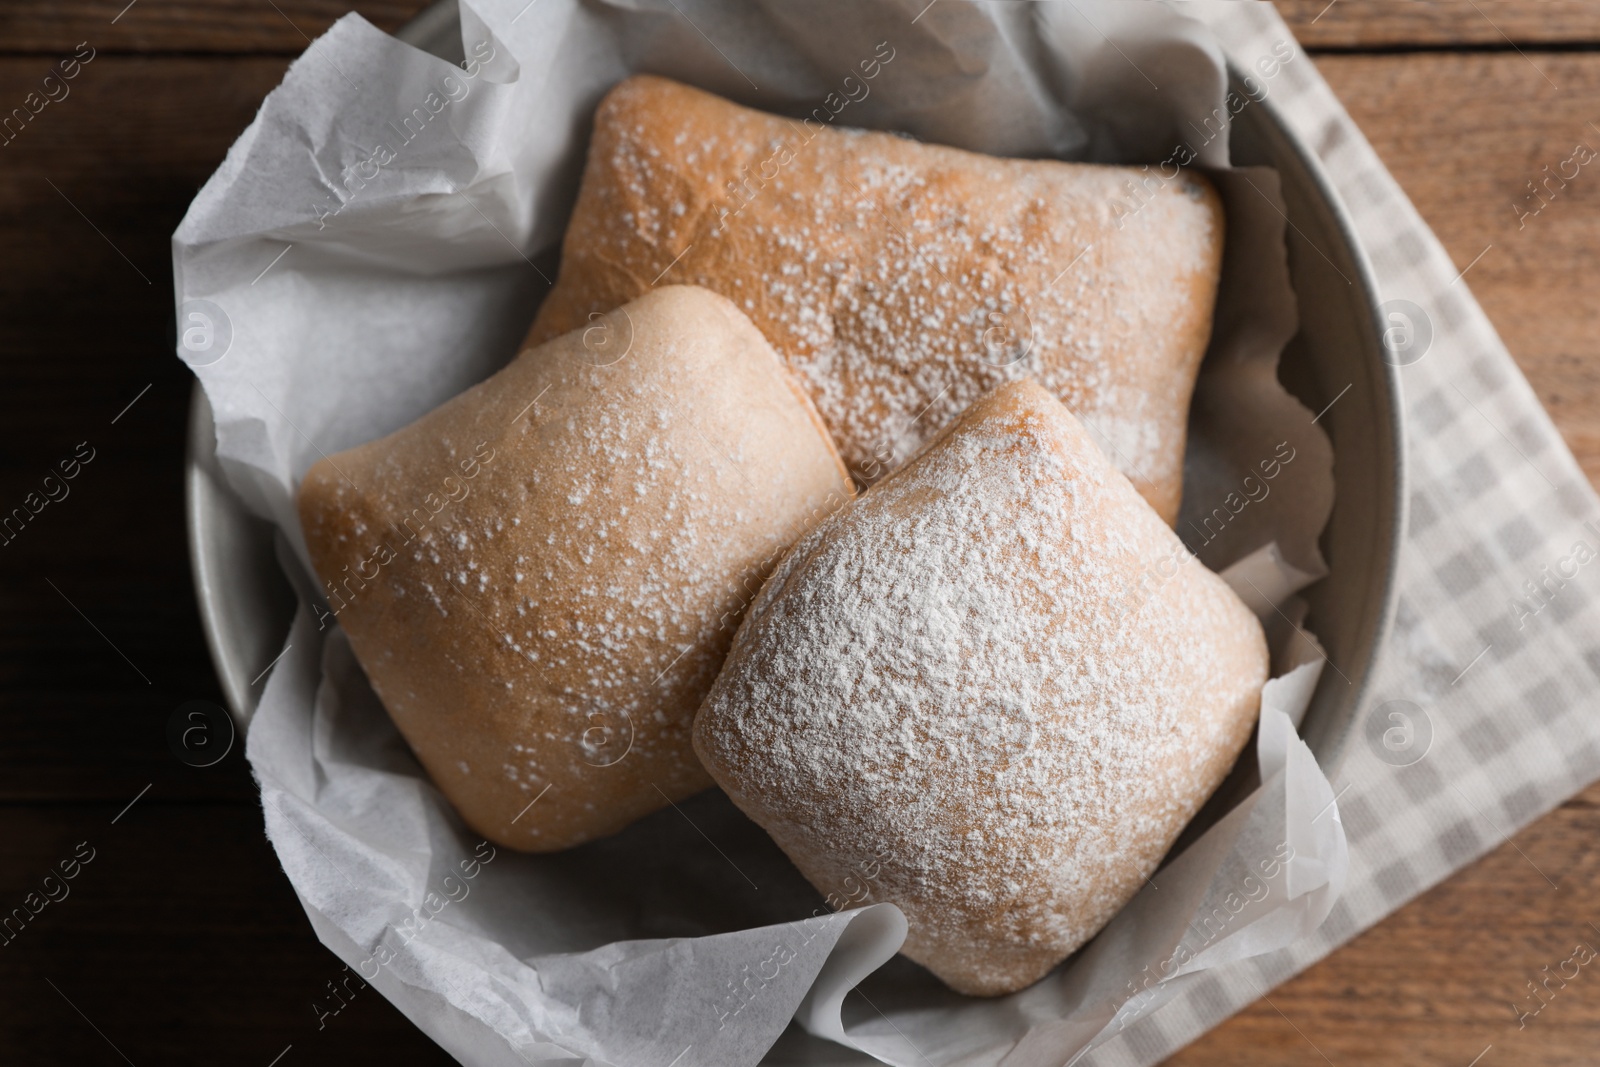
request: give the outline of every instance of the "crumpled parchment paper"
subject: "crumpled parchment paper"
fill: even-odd
[[[754,1065],[791,1022],[892,1064],[1065,1063],[1154,1007],[1204,968],[1279,948],[1318,926],[1336,899],[1348,861],[1331,787],[1295,731],[1323,662],[1313,639],[1299,629],[1293,593],[1325,572],[1315,544],[1333,495],[1329,443],[1274,378],[1279,349],[1296,328],[1273,171],[1228,168],[1226,115],[1251,102],[1230,91],[1220,50],[1202,27],[1164,6],[1088,2],[1041,5],[760,0],[468,0],[461,5],[461,64],[423,53],[347,15],[299,58],[192,205],[173,241],[181,347],[215,410],[218,455],[232,489],[282,533],[281,558],[304,601],[251,725],[246,752],[261,786],[267,832],[321,940],[464,1064]],[[617,837],[554,856],[519,856],[475,840],[433,788],[385,715],[337,628],[320,629],[292,500],[298,480],[315,459],[392,431],[489,374],[512,356],[554,271],[549,258],[574,198],[590,116],[603,91],[633,71],[661,73],[767,110],[800,115],[824,106],[839,124],[885,128],[989,153],[1159,165],[1183,144],[1217,180],[1229,209],[1228,259],[1211,354],[1198,391],[1185,516],[1250,507],[1225,541],[1185,536],[1271,624],[1279,676],[1265,688],[1254,789],[1246,767],[1231,788],[1243,798],[1176,856],[1089,947],[1035,987],[995,1001],[959,997],[896,954],[905,921],[889,903],[832,914],[765,835],[714,791],[653,815]],[[1253,493],[1274,455],[1280,461],[1271,495]],[[860,62],[893,52],[867,80]],[[1258,72],[1244,95],[1270,91]]]

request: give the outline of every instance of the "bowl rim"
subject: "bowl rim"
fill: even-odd
[[[229,712],[241,734],[247,730],[258,700],[245,676],[249,668],[235,661],[226,638],[230,627],[221,610],[225,569],[214,548],[212,508],[221,507],[254,522],[266,522],[250,512],[224,481],[217,456],[213,412],[198,378],[193,382],[187,422],[184,462],[185,529],[192,581],[203,634]],[[1370,691],[1398,603],[1400,557],[1407,526],[1408,497],[1401,375],[1397,366],[1380,357],[1374,377],[1385,416],[1385,434],[1379,450],[1392,456],[1392,516],[1386,541],[1376,545],[1385,556],[1377,583],[1377,602],[1366,621],[1370,641],[1354,692],[1348,696],[1350,711],[1337,731],[1326,736],[1326,768],[1331,769],[1342,757],[1359,708]],[[1384,324],[1372,265],[1351,217],[1320,160],[1289,124],[1271,94],[1252,99],[1252,106],[1262,109],[1327,209],[1351,262],[1371,337],[1379,338],[1376,350],[1381,352]],[[440,0],[418,14],[394,35],[420,49],[459,28],[457,0]],[[1242,88],[1244,71],[1229,57],[1225,66],[1231,88]]]
[[[1351,729],[1379,674],[1379,665],[1398,605],[1400,562],[1409,522],[1409,472],[1404,417],[1404,389],[1399,366],[1379,356],[1373,380],[1379,388],[1386,440],[1380,441],[1380,452],[1387,451],[1391,459],[1391,522],[1380,546],[1384,557],[1377,587],[1377,601],[1369,616],[1370,643],[1355,691],[1346,698],[1351,709],[1337,732],[1327,737],[1325,769],[1329,772],[1342,760]],[[1252,104],[1262,108],[1326,206],[1347,252],[1355,275],[1351,282],[1363,296],[1360,302],[1368,315],[1368,335],[1377,339],[1376,352],[1383,353],[1386,325],[1375,272],[1354,220],[1319,157],[1290,124],[1277,100],[1268,92]],[[1246,72],[1229,56],[1225,64],[1231,88],[1243,88]],[[1337,471],[1338,449],[1334,447],[1334,464]],[[1338,496],[1336,476],[1335,507]]]

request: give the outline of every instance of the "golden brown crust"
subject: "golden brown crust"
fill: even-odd
[[[501,372],[394,434],[319,462],[301,484],[299,508],[308,548],[337,616],[378,695],[442,792],[477,832],[510,847],[546,852],[604,835],[711,784],[690,749],[690,719],[722,661],[740,613],[783,548],[852,491],[835,450],[771,347],[730,302],[703,289],[667,285],[572,333],[524,352]]]
[[[600,105],[577,206],[564,240],[561,276],[534,323],[533,338],[554,337],[643,292],[658,279],[702,285],[726,295],[746,312],[797,373],[857,479],[869,483],[905,461],[926,438],[996,384],[1033,375],[1085,420],[1094,436],[1170,525],[1178,513],[1188,404],[1211,328],[1224,231],[1220,199],[1208,181],[1196,173],[994,158],[881,133],[830,128],[753,111],[666,79],[637,75],[614,88]]]
[[[1222,580],[1193,558],[1063,406],[1031,380],[1007,384],[977,403],[912,461],[795,543],[753,605],[693,727],[696,750],[712,776],[836,905],[895,902],[911,926],[903,951],[961,992],[992,996],[1026,987],[1070,955],[1127,903],[1228,771],[1251,734],[1269,661],[1260,624]]]

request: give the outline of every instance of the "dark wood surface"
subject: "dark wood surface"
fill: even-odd
[[[221,700],[195,613],[182,527],[181,454],[190,377],[171,353],[170,235],[191,198],[300,49],[348,8],[348,0],[11,1],[0,7],[0,109],[14,106],[83,41],[96,51],[63,100],[48,105],[0,155],[0,360],[0,514],[18,506],[84,440],[96,457],[0,554],[0,915],[19,906],[85,841],[95,856],[0,954],[0,1064],[225,1064],[448,1063],[449,1059],[370,989],[320,1028],[313,1008],[342,965],[318,944],[265,839],[254,787],[238,750],[210,769],[186,767],[167,748],[166,721],[184,700]],[[1598,148],[1600,5],[1577,3],[1383,3],[1343,0],[1280,5],[1348,107],[1461,266],[1492,242],[1470,283],[1593,479],[1600,478],[1600,305],[1593,298],[1600,234],[1600,177],[1583,174],[1537,224],[1519,232],[1510,205],[1527,179],[1583,141]],[[1585,972],[1522,1030],[1510,1007],[1541,967],[1564,959],[1600,916],[1600,791],[1594,787],[1178,1055],[1179,1064],[1427,1064],[1592,1063],[1600,1043],[1600,980]],[[359,1],[353,6],[382,29],[394,29],[422,5],[416,0]],[[1521,853],[1557,881],[1552,890]]]

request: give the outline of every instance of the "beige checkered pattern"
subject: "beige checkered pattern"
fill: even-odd
[[[1272,94],[1292,126],[1320,157],[1370,256],[1381,297],[1417,303],[1433,322],[1433,343],[1423,358],[1402,368],[1410,500],[1396,626],[1382,653],[1368,706],[1362,708],[1339,767],[1329,769],[1350,843],[1351,875],[1342,898],[1320,931],[1290,949],[1216,971],[1082,1061],[1102,1067],[1153,1064],[1477,858],[1600,776],[1600,722],[1593,695],[1600,668],[1600,567],[1578,572],[1537,615],[1520,618],[1512,603],[1582,539],[1600,547],[1583,523],[1600,520],[1600,507],[1583,474],[1443,248],[1310,62],[1290,62],[1272,83]],[[1389,700],[1409,700],[1424,709],[1434,737],[1425,757],[1403,768],[1381,761],[1362,735],[1369,719]],[[1243,65],[1292,35],[1269,4],[1207,4],[1206,17],[1234,60]]]

